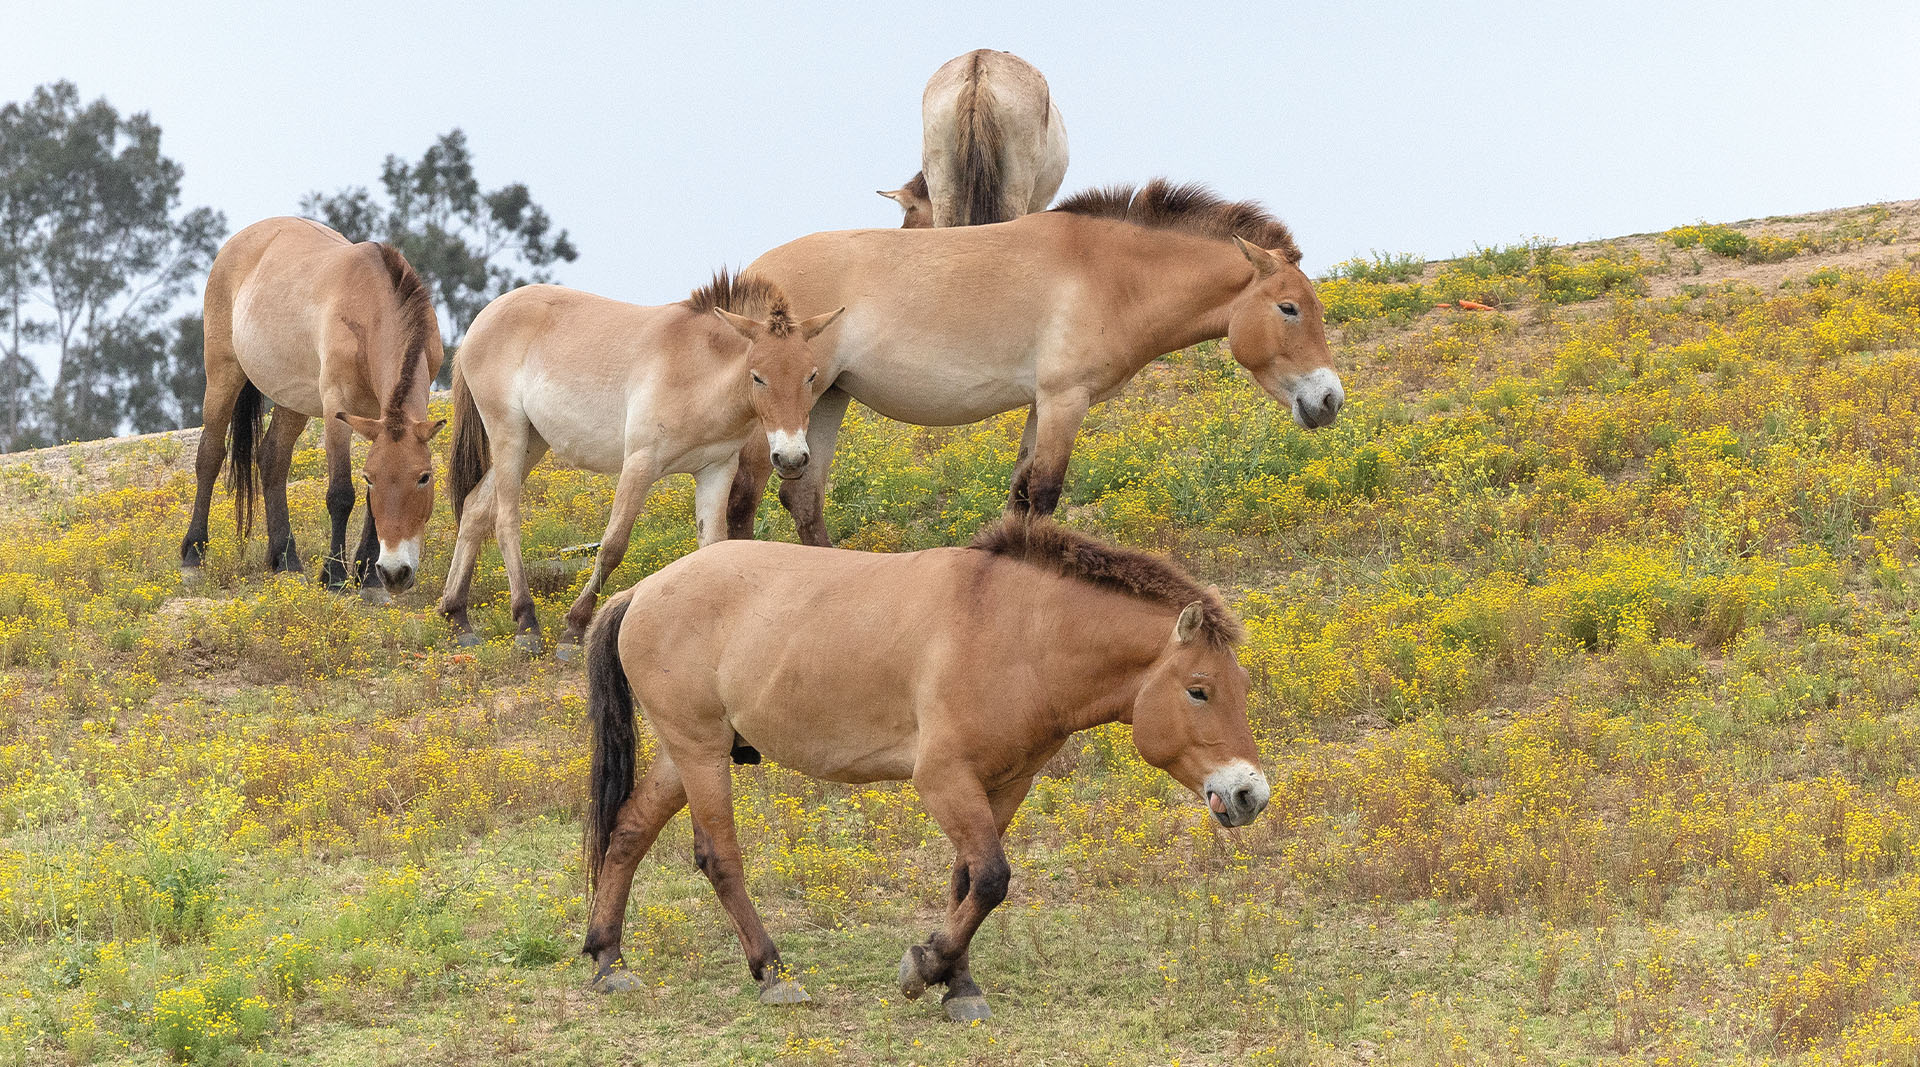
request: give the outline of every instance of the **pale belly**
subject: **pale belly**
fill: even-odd
[[[1031,405],[1036,397],[1031,365],[1008,367],[960,353],[945,354],[939,360],[892,360],[884,353],[872,353],[854,362],[836,378],[835,386],[886,417],[915,425],[950,426],[967,424]]]
[[[618,474],[626,454],[626,429],[629,400],[625,383],[563,381],[534,369],[524,370],[518,383],[522,408],[535,433],[548,444],[556,458],[565,465],[605,474]]]
[[[797,715],[789,705],[785,717],[808,724],[804,731],[771,721],[768,712],[738,712],[732,721],[740,737],[771,761],[817,778],[853,784],[911,779],[915,766],[917,735],[909,722],[882,726],[847,714]]]
[[[317,345],[311,337],[253,324],[266,317],[246,314],[243,303],[236,308],[233,340],[237,359],[248,380],[273,404],[315,417],[325,415],[320,379],[322,370]],[[352,413],[369,417],[378,415],[378,411],[361,411]]]

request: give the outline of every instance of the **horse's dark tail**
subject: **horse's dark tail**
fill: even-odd
[[[988,106],[977,69],[963,92],[959,120],[959,143],[960,168],[956,200],[960,212],[958,225],[979,225],[1008,221],[1001,209],[1004,178],[1000,162],[1002,154],[1001,131]]]
[[[448,486],[456,527],[460,521],[465,501],[485,475],[490,465],[490,448],[486,429],[473,399],[456,354],[453,378],[453,440],[449,465]]]
[[[587,638],[588,649],[585,669],[588,691],[588,717],[592,732],[589,804],[585,825],[586,841],[586,867],[591,891],[597,880],[620,810],[633,791],[636,745],[633,696],[618,650],[620,629],[631,600],[631,590],[609,600],[599,613]]]
[[[236,522],[240,538],[244,540],[250,535],[256,491],[256,454],[261,438],[263,395],[249,379],[235,400],[228,435],[231,462],[228,473],[228,488],[234,500]]]

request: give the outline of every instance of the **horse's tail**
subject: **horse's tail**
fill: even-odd
[[[456,356],[452,385],[453,391],[453,440],[449,465],[449,490],[456,527],[460,521],[465,501],[485,475],[490,465],[490,448],[486,429],[465,378],[460,359]]]
[[[631,601],[631,589],[610,599],[599,613],[587,637],[588,650],[585,668],[588,691],[588,717],[592,732],[589,801],[586,823],[586,867],[590,888],[595,885],[621,808],[633,791],[636,745],[633,695],[618,650],[620,628]]]
[[[959,179],[955,202],[959,210],[958,225],[978,225],[1008,221],[1002,212],[1004,177],[1001,165],[1002,135],[976,70],[962,94],[959,122]]]
[[[236,522],[240,536],[243,540],[250,535],[256,491],[255,457],[261,438],[263,395],[249,379],[235,399],[228,431],[228,446],[231,453],[231,462],[228,473],[228,488],[234,499]]]

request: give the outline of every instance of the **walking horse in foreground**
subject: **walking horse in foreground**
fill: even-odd
[[[896,202],[903,211],[902,228],[992,224],[1046,208],[1060,187],[1068,165],[1068,144],[1063,122],[1042,72],[1012,53],[980,48],[942,64],[923,91],[923,168],[903,188],[878,193]]]
[[[783,292],[761,279],[722,272],[682,303],[641,307],[553,285],[524,286],[492,301],[477,317],[459,350],[454,379],[454,441],[448,485],[459,530],[440,607],[464,643],[475,642],[467,609],[477,554],[489,531],[499,542],[510,588],[512,612],[522,647],[537,652],[540,629],[523,571],[520,544],[521,483],[549,449],[571,466],[619,476],[610,515],[590,577],[570,611],[557,654],[567,658],[586,630],[601,587],[621,561],[648,490],[657,479],[676,472],[694,475],[697,537],[702,545],[725,537],[725,505],[739,454],[757,425],[763,432],[758,448],[785,477],[795,476],[808,464],[807,417],[817,395],[817,365],[808,343],[839,315],[837,310],[796,322]]]
[[[206,390],[196,468],[198,492],[181,551],[183,568],[198,568],[205,556],[213,485],[232,448],[230,476],[240,537],[251,532],[256,461],[267,523],[269,567],[282,573],[302,570],[289,521],[286,486],[294,445],[311,417],[323,417],[331,540],[322,576],[331,588],[348,584],[344,537],[357,494],[352,482],[352,433],[370,441],[363,476],[367,489],[367,512],[350,579],[397,593],[411,587],[420,564],[422,537],[433,506],[433,463],[428,443],[443,424],[427,420],[428,390],[444,359],[438,324],[425,286],[401,254],[387,243],[351,243],[340,234],[312,220],[280,216],[255,223],[232,237],[217,254],[207,282],[204,304]],[[259,428],[264,398],[275,405],[263,440]]]
[[[825,232],[804,237],[766,253],[747,268],[783,287],[799,312],[845,305],[849,312],[818,347],[827,389],[814,410],[808,440],[814,460],[801,478],[783,483],[780,494],[806,544],[828,543],[822,510],[826,480],[845,408],[853,398],[893,420],[932,426],[967,424],[1023,406],[1028,411],[1008,508],[1050,514],[1057,506],[1074,440],[1089,407],[1120,392],[1137,372],[1158,355],[1225,336],[1235,359],[1307,429],[1330,424],[1345,400],[1332,363],[1319,302],[1289,229],[1252,202],[1227,202],[1203,189],[1155,181],[1140,189],[1120,187],[1077,194],[1053,209],[989,226]],[[729,507],[730,536],[749,538],[770,465],[756,445],[744,452]]]
[[[1130,722],[1139,755],[1200,796],[1222,826],[1243,826],[1260,813],[1269,797],[1246,715],[1247,676],[1234,655],[1242,630],[1220,599],[1159,557],[1105,544],[1040,518],[1008,516],[966,547],[878,555],[773,542],[725,541],[686,556],[609,601],[589,639],[587,670],[593,744],[586,848],[593,904],[583,951],[596,963],[594,986],[606,992],[640,987],[621,959],[621,932],[635,871],[666,821],[686,805],[695,825],[695,857],[732,922],[765,1003],[804,1001],[749,897],[732,813],[731,762],[767,758],[815,777],[849,783],[908,779],[956,850],[944,927],[900,960],[899,987],[909,1000],[942,983],[947,1014],[965,1021],[991,1014],[969,967],[969,944],[984,918],[1007,894],[1011,871],[1000,841],[1036,774],[1071,734],[1101,723]],[[652,762],[635,784],[635,704],[659,739]]]

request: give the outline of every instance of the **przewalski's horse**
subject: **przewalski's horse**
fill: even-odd
[[[605,991],[640,987],[621,959],[621,929],[636,869],[666,821],[685,805],[694,819],[696,860],[728,914],[766,1003],[807,999],[788,974],[749,897],[732,814],[730,760],[765,757],[812,776],[849,783],[912,779],[924,805],[956,847],[944,929],[908,949],[900,964],[900,989],[910,999],[941,983],[949,1016],[966,1021],[990,1014],[967,962],[969,943],[983,920],[1007,893],[1011,871],[1000,841],[1036,774],[1071,734],[1097,724],[1129,722],[1141,757],[1199,795],[1221,825],[1242,826],[1258,816],[1270,797],[1246,716],[1247,676],[1234,655],[1241,628],[1219,598],[1158,557],[1105,544],[1040,519],[1008,517],[964,548],[878,554],[734,540],[686,556],[611,600],[590,637],[587,670],[593,743],[586,839],[593,905],[583,951],[596,962],[594,984]],[[634,704],[639,704],[659,742],[651,764],[636,786]]]
[[[618,476],[612,511],[589,579],[568,614],[561,655],[584,634],[602,584],[621,561],[648,490],[657,479],[676,472],[694,475],[697,535],[702,545],[725,537],[725,506],[739,454],[757,426],[765,432],[755,445],[785,477],[797,476],[808,463],[808,414],[817,396],[817,363],[807,343],[841,314],[835,310],[796,322],[779,287],[752,276],[721,273],[682,303],[642,307],[552,285],[525,286],[493,300],[476,318],[459,349],[454,380],[454,442],[448,485],[459,529],[440,609],[467,644],[475,641],[466,608],[477,554],[490,530],[501,545],[521,645],[537,651],[539,626],[522,569],[520,538],[522,482],[549,448],[570,466]]]
[[[230,444],[234,456],[230,474],[239,531],[244,539],[251,529],[256,457],[268,528],[268,562],[274,571],[301,571],[288,516],[286,485],[294,444],[311,417],[323,417],[331,539],[323,576],[336,589],[350,578],[344,557],[347,524],[357,497],[351,474],[353,432],[370,441],[363,477],[367,490],[367,513],[351,573],[355,582],[367,578],[369,558],[379,551],[372,575],[391,592],[410,588],[420,563],[422,536],[433,506],[431,439],[445,421],[427,421],[428,389],[445,356],[427,289],[397,249],[383,243],[356,243],[312,220],[280,216],[255,223],[232,237],[215,257],[204,298],[206,388],[194,510],[182,547],[182,566],[198,568],[206,549],[212,492]],[[263,398],[276,405],[263,440],[259,430]]]
[[[1069,163],[1065,126],[1043,75],[1029,63],[1010,53],[981,48],[946,62],[934,73],[923,93],[923,168],[903,189],[879,192],[903,208],[903,228],[990,224],[1045,209],[1059,189]]]
[[[920,425],[960,425],[1020,407],[1029,409],[1008,508],[1050,513],[1056,508],[1077,431],[1090,406],[1118,393],[1143,366],[1162,354],[1224,335],[1236,360],[1306,428],[1330,424],[1344,402],[1313,284],[1298,266],[1301,254],[1288,229],[1253,202],[1228,202],[1197,186],[1174,186],[1158,179],[1139,189],[1120,187],[1079,193],[1051,210],[984,227],[824,232],[801,238],[762,255],[749,269],[782,285],[800,310],[849,305],[847,316],[818,346],[828,384],[810,423],[814,460],[802,478],[782,484],[781,494],[806,544],[827,543],[821,503],[840,424],[850,398],[892,419]],[[730,535],[748,538],[769,467],[764,453],[746,449],[730,505]]]

